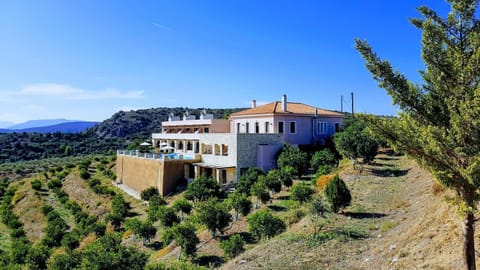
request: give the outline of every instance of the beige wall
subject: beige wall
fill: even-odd
[[[230,131],[230,122],[229,120],[221,119],[213,119],[212,123],[210,127],[210,133],[229,133]]]
[[[148,159],[121,155],[117,155],[117,178],[116,182],[124,184],[139,192],[149,187],[157,187],[161,195],[164,196],[175,191],[179,180],[183,179],[184,175],[184,160],[170,160],[166,162],[156,159]]]
[[[159,191],[163,196],[175,191],[179,180],[182,180],[184,177],[184,161],[180,160],[173,160],[164,163],[163,180],[159,188]]]
[[[117,182],[125,184],[130,187],[138,191],[141,191],[149,187],[154,186],[158,188],[157,184],[160,176],[163,175],[163,163],[159,160],[153,160],[141,158],[125,156],[121,155],[117,155]]]

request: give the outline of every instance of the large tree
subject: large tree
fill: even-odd
[[[414,25],[422,30],[422,57],[426,69],[420,73],[424,83],[418,84],[408,81],[406,77],[399,72],[393,70],[389,62],[381,59],[376,55],[366,41],[356,40],[356,48],[366,61],[366,65],[381,88],[385,89],[395,103],[402,111],[397,119],[370,119],[371,129],[388,141],[389,144],[408,154],[429,170],[440,183],[456,192],[460,203],[459,207],[464,217],[462,224],[464,245],[464,260],[467,269],[475,269],[474,228],[476,205],[479,197],[480,175],[480,88],[479,84],[480,66],[480,21],[474,16],[479,0],[449,0],[451,11],[446,19],[440,17],[436,12],[425,6],[417,8],[424,18],[410,20]]]

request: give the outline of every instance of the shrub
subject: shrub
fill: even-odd
[[[159,195],[159,192],[157,188],[155,187],[150,187],[148,188],[143,190],[140,195],[141,199],[145,201],[149,201],[151,197],[156,196],[154,195]]]
[[[235,210],[235,220],[239,220],[239,213],[240,213],[244,216],[248,215],[251,209],[252,205],[251,201],[248,198],[245,194],[241,193],[237,190],[230,194],[228,198],[228,202],[229,206]]]
[[[257,208],[259,204],[259,200],[263,202],[261,203],[267,203],[270,199],[270,195],[267,189],[265,182],[263,179],[266,176],[260,176],[258,181],[252,186],[251,190],[251,194],[256,197],[256,203],[255,207]]]
[[[16,238],[12,239],[11,247],[10,252],[11,250],[10,257],[10,261],[13,263],[23,264],[25,261],[31,247],[30,243],[29,242],[25,237],[20,237],[22,238]]]
[[[35,180],[31,182],[31,187],[35,190],[40,191],[42,187],[42,184],[40,180]]]
[[[250,190],[251,188],[257,180],[260,175],[265,175],[265,173],[259,168],[250,168],[238,179],[236,189],[239,192],[244,194],[249,195],[251,191]]]
[[[233,258],[235,257],[244,251],[244,247],[245,243],[241,235],[237,234],[231,236],[228,240],[225,240],[220,242],[220,246],[224,252],[226,258]]]
[[[322,165],[316,170],[315,177],[317,179],[321,176],[326,175],[332,172],[333,169],[334,168],[329,165]]]
[[[218,197],[220,194],[220,187],[215,179],[203,176],[196,179],[191,183],[189,184],[185,193],[185,198],[192,201],[196,202],[201,201],[205,201],[213,197]]]
[[[359,158],[363,158],[363,163],[368,163],[372,161],[376,155],[379,147],[378,140],[372,135],[363,121],[355,118],[344,119],[343,131],[335,134],[334,139],[336,149],[345,157],[349,158],[355,161]]]
[[[81,168],[79,171],[79,173],[80,177],[84,180],[88,180],[90,178],[90,174],[86,168]]]
[[[176,213],[174,209],[169,207],[164,206],[160,206],[154,213],[150,214],[152,212],[149,212],[149,219],[152,221],[160,220],[163,226],[168,227],[170,227],[180,222],[180,220]]]
[[[293,210],[288,212],[286,216],[284,218],[288,225],[293,225],[291,224],[297,223],[306,215],[305,211],[302,209],[295,209]]]
[[[327,149],[323,149],[325,150],[321,150],[314,153],[310,161],[310,165],[314,171],[317,171],[319,167],[324,165],[335,166],[336,162],[337,162],[334,154],[329,150]]]
[[[30,249],[26,257],[26,261],[25,261],[28,266],[28,269],[33,270],[37,270],[44,269],[48,268],[46,264],[49,257],[49,252],[48,248],[40,244],[40,245],[34,247]]]
[[[316,182],[316,186],[318,189],[319,190],[324,190],[327,185],[335,176],[336,175],[323,175],[319,177],[318,178]]]
[[[336,175],[327,185],[324,191],[327,200],[330,204],[331,210],[336,213],[341,209],[349,205],[351,201],[351,195],[349,190],[344,181],[342,180]]]
[[[182,199],[177,200],[174,202],[172,207],[176,211],[181,213],[181,217],[183,220],[183,215],[191,214],[190,213],[193,207],[191,203],[187,200],[182,198]]]
[[[217,229],[223,234],[224,230],[230,223],[232,219],[231,215],[229,213],[224,205],[212,199],[205,203],[200,206],[198,210],[198,217],[199,221],[203,224],[210,230],[212,237],[215,237]]]
[[[176,226],[171,229],[171,234],[176,241],[178,245],[180,245],[182,249],[181,252],[186,256],[194,256],[196,252],[197,247],[196,246],[199,242],[199,240],[195,233],[195,229],[192,225],[188,224],[181,224]]]
[[[293,175],[299,177],[300,177],[305,173],[308,168],[308,155],[300,150],[290,145],[285,144],[277,160],[278,167],[281,169],[287,166],[290,166],[294,168]]]
[[[138,219],[134,218],[135,219],[130,219],[126,220],[125,225],[126,228],[130,230],[136,235],[142,238],[144,243],[154,237],[156,233],[156,229],[152,224],[152,223],[148,221],[144,222],[139,221]]]
[[[284,231],[286,227],[285,223],[279,218],[271,214],[271,212],[267,209],[261,210],[249,215],[248,220],[249,228],[249,232],[257,239],[269,238],[274,236]]]
[[[282,183],[280,179],[280,171],[276,170],[272,170],[267,173],[268,174],[264,177],[263,181],[265,181],[265,184],[270,191],[275,192],[280,192],[282,187]]]
[[[309,200],[314,192],[314,190],[308,185],[302,182],[303,183],[295,184],[292,188],[291,193],[291,197],[292,199],[300,202],[303,203]]]
[[[66,247],[71,250],[72,250],[78,247],[79,245],[80,236],[81,236],[79,231],[78,230],[74,230],[70,232],[66,234],[65,234],[61,241],[62,246]]]
[[[52,190],[57,188],[61,188],[62,187],[62,183],[61,180],[60,180],[56,178],[57,179],[53,179],[49,181],[47,185],[49,189],[53,189]]]

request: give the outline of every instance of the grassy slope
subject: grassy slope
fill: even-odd
[[[403,157],[380,155],[373,166],[365,166],[362,172],[354,171],[349,164],[344,164],[340,174],[352,191],[353,198],[352,204],[343,215],[331,215],[323,231],[328,232],[329,239],[314,240],[310,236],[313,230],[311,220],[309,216],[291,223],[287,232],[273,239],[256,244],[252,243],[246,244],[247,251],[239,257],[224,263],[222,257],[223,253],[218,246],[218,240],[212,240],[208,232],[202,232],[198,235],[201,240],[198,251],[199,257],[211,262],[222,263],[221,269],[410,269],[422,268],[437,269],[457,269],[461,267],[461,241],[459,221],[454,208],[446,203],[443,199],[448,193],[435,188],[431,177],[411,161]],[[39,204],[50,203],[61,212],[62,208],[46,196],[39,197],[31,190],[30,179],[25,179],[23,186],[19,188],[20,199],[16,202],[15,211],[24,223],[27,236],[36,242],[42,235],[46,220],[41,216]],[[94,194],[83,179],[80,179],[75,169],[64,182],[63,189],[89,213],[104,216],[110,209],[110,196]],[[305,208],[297,207],[287,200],[282,199],[281,192],[272,203],[275,214],[285,217],[291,216],[294,211],[299,209],[305,212]],[[152,260],[159,258],[154,250],[143,248],[140,240],[133,237],[126,237],[123,242],[130,246],[135,246],[152,255]],[[145,217],[145,207],[141,202],[124,195],[133,207],[132,212],[142,219]],[[227,234],[248,231],[247,220],[243,217],[228,230]],[[7,248],[9,244],[8,230],[0,223],[0,248]],[[173,246],[159,260],[175,259],[179,250]],[[98,175],[106,185],[109,180]],[[68,221],[69,212],[65,211],[64,218]],[[156,239],[160,237],[160,229]]]
[[[373,166],[365,166],[361,174],[348,167],[343,168],[341,175],[351,190],[353,195],[352,204],[343,215],[334,215],[329,217],[329,222],[323,230],[333,232],[331,240],[317,241],[310,237],[312,230],[311,221],[309,217],[290,227],[287,232],[269,241],[264,242],[225,264],[221,269],[415,269],[419,268],[438,269],[461,269],[461,241],[459,223],[454,208],[445,203],[443,199],[446,193],[433,186],[433,179],[413,162],[403,157],[380,155]]]
[[[40,195],[36,195],[34,190],[31,187],[31,183],[32,179],[25,179],[23,185],[19,185],[19,187],[15,194],[13,199],[14,207],[14,213],[18,216],[20,220],[24,225],[24,229],[27,237],[32,243],[36,243],[40,241],[45,235],[44,230],[46,226],[46,220],[41,210],[44,203]]]

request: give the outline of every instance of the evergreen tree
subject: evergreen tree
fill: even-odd
[[[423,80],[422,84],[412,83],[398,71],[394,71],[389,62],[379,58],[365,41],[356,40],[356,47],[366,62],[366,66],[378,82],[380,87],[385,89],[392,98],[394,103],[403,111],[397,119],[370,119],[371,129],[397,149],[408,154],[429,170],[441,184],[456,191],[464,218],[462,226],[464,243],[464,259],[467,269],[475,269],[474,229],[476,204],[479,198],[480,174],[480,83],[480,21],[475,15],[479,0],[449,0],[451,11],[446,19],[442,18],[433,10],[425,6],[417,8],[424,18],[410,20],[414,25],[422,30],[422,58],[426,69],[420,73]]]
[[[337,174],[327,185],[324,190],[325,196],[327,200],[330,204],[331,210],[335,213],[346,206],[350,205],[351,201],[351,195],[349,190],[344,181],[340,179]]]

